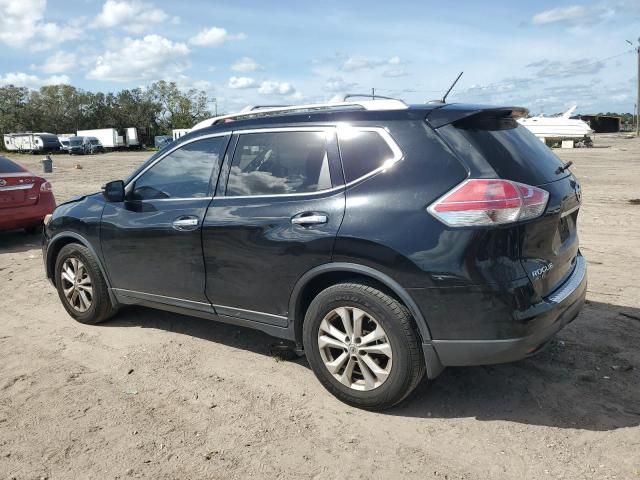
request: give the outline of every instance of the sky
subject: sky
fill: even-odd
[[[640,36],[640,0],[552,1],[547,0],[437,1],[305,1],[283,0],[276,2],[252,0],[215,1],[113,0],[0,0],[0,85],[12,84],[34,88],[49,84],[67,83],[89,91],[116,92],[125,88],[144,87],[159,79],[174,81],[181,87],[203,89],[216,100],[219,111],[233,112],[247,105],[315,103],[336,99],[347,93],[378,93],[418,104],[441,96],[461,70],[465,73],[447,101],[525,106],[535,113],[555,113],[577,104],[579,113],[632,112],[635,104],[636,56],[627,39],[636,45]]]

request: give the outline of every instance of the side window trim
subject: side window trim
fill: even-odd
[[[248,198],[272,198],[305,197],[323,195],[339,191],[345,189],[344,180],[344,175],[342,171],[337,144],[336,126],[330,126],[314,126],[276,127],[255,128],[233,131],[233,148],[229,148],[225,157],[215,197],[239,199]],[[227,196],[226,193],[227,184],[229,179],[231,166],[240,137],[244,134],[267,133],[276,133],[278,132],[326,132],[331,134],[331,140],[327,140],[327,153],[330,167],[330,171],[332,182],[332,188],[317,191],[280,194],[240,195]]]
[[[404,158],[404,154],[387,129],[383,127],[351,126],[337,126],[337,132],[338,149],[340,144],[340,128],[346,128],[360,132],[372,132],[377,133],[388,146],[393,153],[393,157],[383,165],[346,183],[345,186],[348,187],[391,167],[400,161]],[[341,158],[342,161],[342,154],[340,154]]]
[[[128,180],[125,186],[125,198],[128,198],[132,191],[136,181],[149,170],[158,163],[177,150],[189,144],[206,139],[220,137],[228,136],[224,149],[223,159],[226,160],[225,156],[229,146],[229,140],[234,132],[229,131],[221,132],[199,136],[180,143],[162,154],[151,162],[141,170],[132,178]],[[208,196],[197,198],[212,200],[216,186],[213,182],[213,172],[210,178]],[[153,199],[135,200],[139,202],[158,201],[180,201],[195,200],[189,197],[186,198]],[[218,180],[222,171],[222,165],[218,174]]]

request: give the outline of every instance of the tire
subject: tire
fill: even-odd
[[[55,265],[55,283],[60,300],[71,317],[83,324],[97,324],[106,320],[116,313],[117,309],[112,305],[105,279],[95,258],[85,246],[74,243],[63,246],[58,254]],[[68,299],[64,288],[74,284],[70,281],[77,277],[78,279],[77,288],[78,294]],[[91,294],[87,291],[87,286],[91,288]],[[69,275],[75,269],[75,275]],[[66,274],[63,278],[63,267]]]
[[[382,410],[396,405],[408,396],[422,380],[425,372],[425,365],[419,337],[414,327],[412,318],[406,307],[392,297],[374,287],[357,283],[342,283],[330,287],[319,293],[311,303],[306,313],[303,328],[303,341],[306,355],[313,372],[326,389],[340,400],[354,407],[370,410]],[[353,338],[342,336],[349,333],[342,319],[345,315],[351,325]],[[374,331],[379,332],[378,327],[382,327],[383,337],[372,343]],[[360,338],[358,334],[356,318],[360,318]],[[342,361],[342,366],[332,373],[329,369],[335,369]],[[353,365],[351,375],[347,374],[349,365]],[[347,353],[347,360],[342,356]],[[338,343],[333,342],[338,337]]]

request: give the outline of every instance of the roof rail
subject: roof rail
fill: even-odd
[[[358,101],[349,101],[325,103],[282,106],[250,106],[245,108],[239,112],[210,118],[200,122],[194,126],[191,130],[196,130],[229,121],[290,113],[306,113],[320,111],[326,111],[352,109],[369,110],[400,110],[407,109],[408,105],[401,100],[384,97],[376,97],[376,100]]]
[[[391,97],[372,94],[359,94],[356,93],[352,94],[346,94],[343,98],[343,102],[345,102],[350,98],[370,98],[373,100],[380,99],[401,101],[401,100]]]

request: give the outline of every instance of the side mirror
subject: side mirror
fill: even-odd
[[[125,198],[125,194],[124,183],[122,180],[117,180],[115,181],[111,181],[104,185],[103,189],[103,196],[107,202],[123,202]]]

